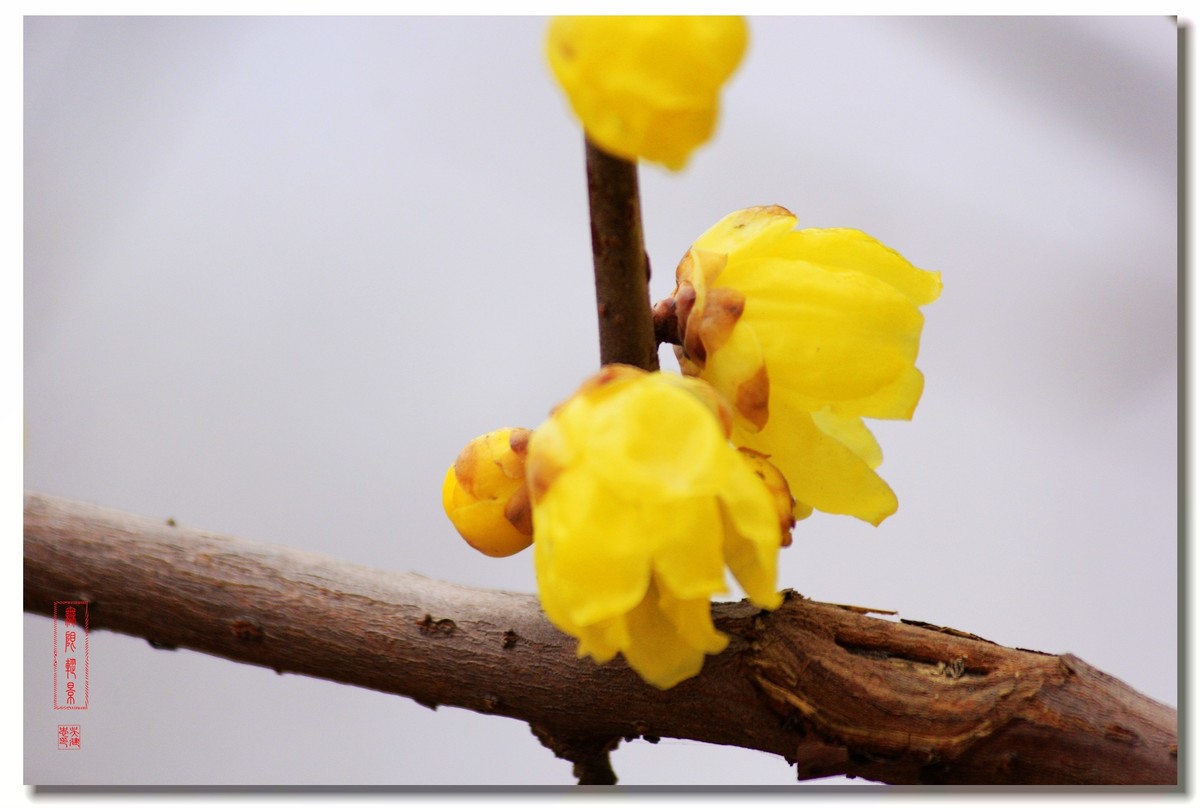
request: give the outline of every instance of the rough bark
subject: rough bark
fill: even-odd
[[[575,658],[573,641],[550,626],[531,595],[472,589],[409,574],[387,573],[283,547],[230,538],[28,492],[25,498],[24,609],[48,615],[55,600],[87,600],[91,626],[144,637],[157,647],[185,647],[239,661],[403,695],[429,706],[444,704],[526,720],[549,749],[573,762],[581,783],[614,782],[607,752],[623,739],[672,737],[774,752],[796,766],[799,779],[844,774],[892,783],[1019,784],[1177,784],[1177,713],[1077,659],[1002,647],[964,632],[876,618],[855,609],[809,601],[793,592],[776,612],[766,613],[744,602],[715,605],[715,622],[733,638],[727,651],[709,659],[701,675],[665,692],[648,686],[619,661],[603,666]]]

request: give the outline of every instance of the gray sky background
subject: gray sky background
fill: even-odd
[[[440,509],[441,476],[467,439],[502,425],[534,426],[597,365],[581,134],[542,61],[543,18],[53,18],[25,20],[25,488],[369,564],[477,586],[534,591],[531,554],[489,560],[460,541]],[[643,168],[643,205],[655,300],[672,290],[674,264],[695,237],[733,208],[777,202],[810,226],[860,227],[945,279],[944,296],[929,308],[920,359],[928,385],[914,421],[876,426],[901,511],[878,528],[822,514],[800,524],[781,560],[780,583],[813,598],[899,610],[900,616],[965,629],[1002,644],[1077,655],[1159,701],[1177,705],[1177,290],[1176,26],[1166,18],[752,18],[750,51],[726,95],[719,133],[682,174]],[[571,784],[570,765],[543,749],[524,724],[223,661],[104,632],[91,636],[91,708],[82,715],[85,749],[67,759],[55,749],[49,619],[25,616],[25,782],[48,784]],[[622,784],[791,784],[794,771],[767,754],[666,740],[623,744],[613,756]]]

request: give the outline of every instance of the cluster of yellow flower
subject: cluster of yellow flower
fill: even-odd
[[[919,307],[939,297],[940,275],[922,270],[862,232],[845,229],[795,230],[796,217],[778,205],[732,212],[697,239],[678,266],[674,294],[659,307],[675,317],[681,376],[610,364],[586,382],[535,430],[500,430],[472,441],[445,475],[443,507],[468,543],[488,555],[509,555],[533,544],[539,596],[550,622],[579,640],[578,653],[604,663],[620,653],[645,681],[664,689],[699,673],[706,655],[721,652],[728,641],[711,623],[710,597],[726,591],[726,566],[755,605],[772,610],[782,601],[776,585],[777,551],[789,543],[792,525],[816,509],[879,523],[898,508],[895,494],[875,472],[882,452],[862,418],[910,419],[923,390],[923,376],[915,366],[923,320]],[[593,142],[621,157],[651,159],[677,169],[713,131],[719,87],[734,70],[746,45],[745,22],[737,18],[562,18],[550,24],[548,60]]]

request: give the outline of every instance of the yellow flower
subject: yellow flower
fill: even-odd
[[[609,153],[630,160],[644,158],[677,170],[684,166],[693,150],[711,137],[717,117],[719,88],[737,68],[746,47],[747,27],[741,17],[631,17],[554,17],[548,29],[547,52],[550,66],[592,142]]]
[[[806,517],[812,509],[852,515],[877,525],[899,507],[895,495],[874,470],[882,460],[881,450],[862,418],[911,419],[925,383],[915,365],[924,318],[918,307],[936,300],[942,288],[940,274],[917,269],[898,254],[860,231],[847,229],[793,230],[797,219],[783,207],[750,208],[730,214],[700,237],[679,264],[673,301],[680,341],[676,351],[685,374],[709,381],[734,407],[733,443],[764,453],[784,473],[796,502],[796,518]]]
[[[525,480],[525,456],[530,430],[509,428],[492,432],[472,440],[462,451],[445,476],[442,491],[444,510],[460,534],[472,547],[489,556],[498,557],[511,555],[524,549],[532,542],[532,526],[528,490]]]
[[[644,371],[621,365],[608,365],[561,405],[530,439],[527,460],[535,529],[534,553],[539,595],[550,622],[579,640],[578,653],[604,663],[619,653],[644,680],[664,690],[700,672],[705,655],[723,651],[728,638],[714,629],[710,613],[710,596],[726,591],[725,569],[727,565],[755,605],[776,609],[782,598],[775,585],[777,556],[781,543],[781,522],[772,493],[746,457],[728,442],[728,413],[708,385],[685,377]]]

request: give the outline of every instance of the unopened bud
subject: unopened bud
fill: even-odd
[[[475,438],[464,448],[447,474],[443,483],[442,496],[445,512],[459,533],[472,547],[489,556],[502,557],[517,553],[531,544],[533,531],[528,489],[526,483],[525,456],[530,430],[517,428],[506,428]]]

